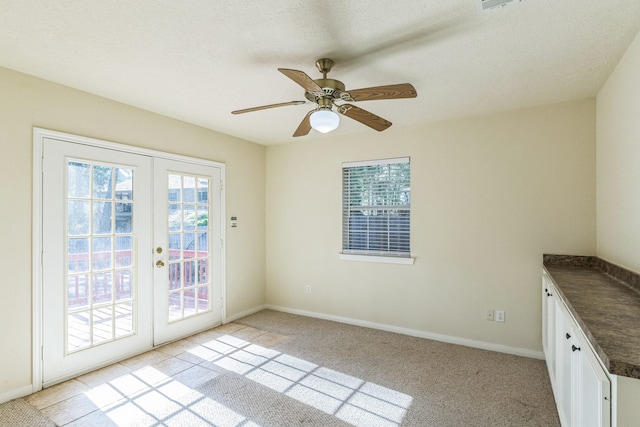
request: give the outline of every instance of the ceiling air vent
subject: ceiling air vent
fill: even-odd
[[[502,7],[507,4],[515,0],[477,0],[478,6],[479,11],[483,11]]]

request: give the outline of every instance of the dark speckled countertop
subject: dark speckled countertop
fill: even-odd
[[[608,371],[612,374],[640,379],[640,275],[595,257],[556,255],[544,255],[543,264],[561,294],[561,296]]]

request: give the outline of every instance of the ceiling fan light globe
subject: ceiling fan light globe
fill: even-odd
[[[334,112],[328,109],[321,109],[311,114],[310,118],[310,123],[312,128],[322,133],[326,133],[330,132],[334,130],[338,127],[339,123],[339,116]]]

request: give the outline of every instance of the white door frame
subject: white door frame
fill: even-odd
[[[132,146],[50,130],[33,127],[33,183],[32,216],[32,392],[36,392],[42,389],[43,377],[43,336],[42,317],[43,303],[43,262],[42,258],[43,250],[43,163],[44,142],[45,138],[56,139],[69,142],[153,157],[221,168],[221,202],[220,206],[221,214],[221,236],[223,247],[221,254],[221,302],[221,322],[226,324],[226,222],[225,187],[226,165],[222,163]]]

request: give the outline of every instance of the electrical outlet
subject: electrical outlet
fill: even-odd
[[[498,322],[504,322],[505,320],[505,314],[503,310],[496,310],[495,315],[495,320]]]
[[[487,309],[486,312],[486,320],[491,321],[495,320],[494,319],[494,313],[493,309]]]
[[[307,285],[306,288],[306,293],[310,294],[311,292],[311,285]]]

